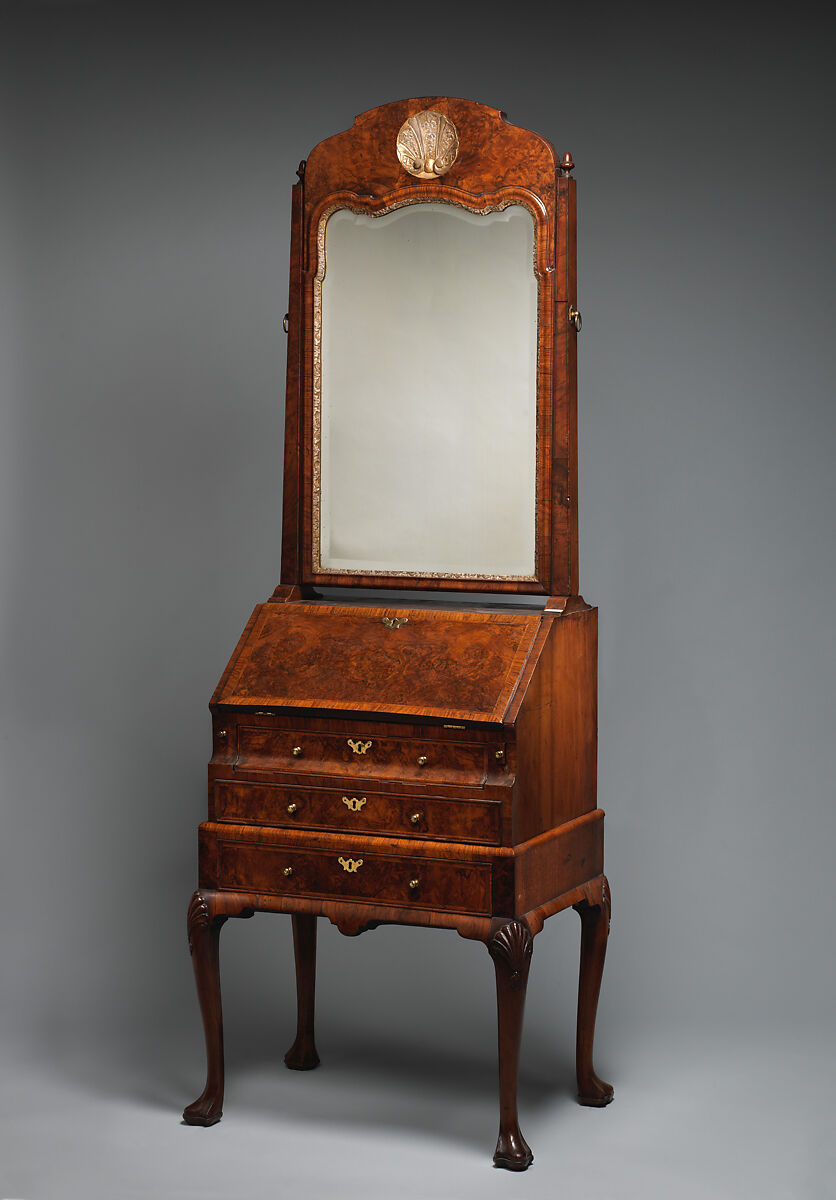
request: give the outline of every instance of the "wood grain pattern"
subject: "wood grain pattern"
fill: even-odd
[[[453,931],[466,940],[487,942],[500,924],[509,919],[416,908],[396,908],[379,903],[237,892],[229,889],[213,893],[214,910],[221,916],[247,916],[257,912],[276,914],[307,914],[325,917],[347,937],[384,925],[416,925]],[[546,918],[596,897],[599,881],[592,880],[521,916],[534,936],[541,930]],[[206,896],[208,889],[205,885],[199,890]]]
[[[560,175],[560,161],[549,141],[537,134],[509,124],[499,110],[470,101],[446,97],[417,97],[382,106],[357,117],[352,127],[316,145],[306,161],[303,180],[296,188],[292,245],[290,331],[299,345],[299,368],[289,355],[282,582],[378,588],[405,586],[404,577],[313,571],[313,314],[319,222],[335,205],[372,213],[407,202],[444,201],[479,209],[514,203],[524,204],[534,217],[538,289],[538,423],[536,580],[529,582],[485,577],[481,579],[434,577],[408,579],[412,589],[443,587],[452,590],[513,592],[541,594],[575,590],[577,584],[576,517],[576,463],[568,435],[573,426],[574,376],[567,369],[572,343],[554,335],[566,313],[567,288],[574,277],[575,243],[572,213],[574,180]],[[395,149],[398,130],[406,119],[430,105],[449,116],[459,131],[460,155],[442,179],[417,180],[400,166]],[[298,296],[299,320],[294,314]]]
[[[406,779],[445,782],[481,787],[486,780],[488,767],[486,746],[452,742],[439,743],[431,740],[376,737],[374,732],[367,738],[347,724],[344,730],[333,734],[314,733],[304,728],[266,730],[241,723],[238,727],[238,746],[236,767],[277,771],[302,770],[311,775],[338,775],[348,780],[376,779],[384,781]]]
[[[501,803],[496,801],[457,800],[425,796],[418,797],[347,786],[304,790],[269,784],[256,784],[218,779],[211,792],[210,820],[289,828],[382,834],[438,840],[463,840],[476,843],[498,844],[501,836]]]
[[[554,829],[549,830],[515,847],[515,859],[513,912],[527,913],[599,875],[603,868],[603,842],[604,814],[599,808]]]
[[[258,604],[251,614],[249,619],[223,672],[210,701],[210,707],[218,704],[226,688],[228,680],[240,657],[248,641],[253,628],[263,606]]]
[[[213,703],[305,707],[428,715],[463,720],[501,720],[539,624],[539,616],[519,613],[429,613],[419,610],[397,610],[407,623],[396,629],[387,628],[382,621],[394,614],[388,609],[299,604],[276,605],[263,605],[231,672],[213,698]]]
[[[354,736],[407,739],[425,739],[429,737],[437,743],[451,742],[484,743],[494,749],[499,749],[508,733],[506,723],[439,719],[417,714],[408,715],[365,713],[358,711],[319,710],[308,707],[301,708],[243,705],[212,705],[213,716],[226,731],[232,746],[237,746],[235,730],[239,724],[271,730],[293,727],[313,733],[346,733]],[[216,742],[217,762],[230,753],[226,739],[223,743]]]
[[[297,988],[297,1033],[284,1061],[293,1069],[310,1069],[319,1062],[314,1036],[317,915],[326,917],[349,937],[387,923],[446,928],[487,944],[496,974],[501,1125],[494,1163],[523,1171],[533,1158],[518,1126],[517,1079],[524,999],[534,937],[549,916],[573,906],[581,917],[581,946],[576,1053],[579,1101],[599,1108],[612,1098],[612,1088],[593,1071],[593,1038],[609,926],[610,894],[603,872],[603,814],[596,806],[597,700],[597,613],[577,595],[577,337],[567,315],[576,303],[576,194],[571,156],[560,159],[544,138],[508,124],[498,109],[446,97],[420,97],[383,106],[358,117],[351,128],[319,144],[300,168],[292,203],[281,582],[267,603],[256,607],[211,699],[213,752],[209,767],[210,819],[199,828],[199,888],[189,906],[189,938],[206,1041],[207,1079],[203,1094],[183,1114],[187,1123],[210,1125],[222,1116],[224,1073],[218,942],[223,921],[261,911],[292,916]],[[313,302],[320,221],[337,204],[370,213],[425,200],[455,202],[475,210],[522,203],[533,216],[538,287],[536,577],[535,581],[366,576],[313,572]],[[394,149],[397,131],[407,117],[431,106],[447,114],[459,129],[460,155],[444,178],[419,182],[401,168]],[[464,604],[433,596],[422,602],[321,599],[313,588],[336,586],[534,593],[546,597],[544,610]],[[384,627],[383,617],[407,617],[398,630]]]
[[[393,907],[427,908],[486,915],[491,912],[491,870],[489,864],[392,853],[369,849],[369,843],[352,843],[350,839],[338,849],[316,849],[291,842],[256,843],[218,833],[218,874],[232,889],[279,895],[309,896],[327,899],[376,900]]]
[[[596,1015],[611,919],[611,899],[609,885],[605,876],[601,875],[586,898],[575,907],[581,917],[582,933],[576,1047],[576,1067],[579,1104],[590,1107],[605,1107],[613,1098],[613,1088],[596,1074],[593,1064],[593,1046]]]
[[[297,990],[297,1029],[295,1041],[284,1057],[285,1064],[292,1070],[311,1070],[318,1066],[320,1061],[314,1038],[315,1007],[316,921],[315,915],[296,913],[292,918]]]
[[[306,163],[306,204],[315,205],[331,194],[342,190],[379,197],[393,190],[401,192],[419,183],[429,193],[441,197],[452,186],[478,199],[486,190],[510,187],[527,187],[554,208],[555,178],[558,161],[550,143],[542,136],[509,124],[500,110],[472,101],[450,97],[426,96],[395,101],[357,115],[352,127],[319,143],[311,152]],[[417,181],[400,166],[395,149],[397,132],[408,117],[429,108],[445,113],[454,123],[459,133],[459,154],[451,170],[440,180]]]
[[[221,929],[231,912],[217,905],[215,893],[209,890],[197,890],[190,899],[187,916],[187,932],[205,1035],[207,1066],[206,1084],[200,1096],[183,1111],[183,1119],[186,1124],[206,1127],[216,1124],[222,1117],[224,1091],[224,1057],[222,1013],[219,968],[219,937]],[[239,906],[234,916],[252,916],[252,909],[246,906]]]
[[[493,1161],[495,1166],[516,1171],[526,1170],[533,1161],[533,1155],[520,1130],[517,1105],[518,1070],[524,1006],[534,938],[523,920],[514,920],[499,926],[487,944],[495,969],[497,994],[500,1109],[500,1127]]]
[[[548,637],[520,709],[516,729],[516,753],[512,765],[516,771],[514,806],[514,840],[520,842],[596,808],[597,776],[597,610],[588,608],[550,620]]]
[[[597,810],[517,846],[491,846],[462,842],[448,842],[300,829],[277,829],[262,825],[210,822],[201,825],[200,882],[201,889],[377,903],[385,908],[423,909],[430,894],[438,898],[437,907],[452,910],[454,897],[462,913],[512,916],[531,912],[600,875],[603,851],[603,813]],[[338,871],[338,858],[364,859],[364,868],[355,875]],[[417,875],[427,882],[418,895],[406,886]],[[376,892],[359,879],[379,878],[381,890]],[[280,874],[289,865],[295,872],[289,879]],[[237,848],[244,846],[248,852],[239,855]],[[365,864],[378,864],[370,873]]]
[[[573,595],[577,592],[579,577],[578,494],[577,332],[569,320],[569,308],[578,303],[576,269],[576,184],[574,178],[558,178],[558,244],[557,299],[555,307],[555,405],[552,496],[555,530],[552,542],[553,552],[552,577],[555,588]]]
[[[283,584],[298,585],[301,581],[301,563],[300,559],[301,537],[300,511],[302,483],[301,464],[301,423],[303,408],[302,384],[303,322],[302,259],[305,163],[301,162],[298,173],[299,179],[292,192],[286,378],[284,464],[284,478],[282,520],[281,580]]]

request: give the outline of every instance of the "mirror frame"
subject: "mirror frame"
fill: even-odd
[[[569,155],[560,163],[551,145],[537,134],[507,124],[501,111],[474,102],[443,97],[426,97],[394,102],[358,116],[352,128],[320,143],[300,166],[293,192],[289,304],[282,563],[282,585],[411,589],[437,588],[466,591],[569,595],[577,593],[577,500],[576,333],[568,317],[575,303],[575,195]],[[497,211],[516,203],[530,212],[534,222],[535,272],[538,287],[537,448],[534,577],[529,578],[437,574],[333,572],[317,568],[314,550],[318,539],[318,455],[317,428],[324,230],[328,215],[341,208],[372,216],[420,202],[450,203],[475,212]],[[459,142],[458,157],[443,176],[426,180],[413,177],[401,164],[395,151],[399,129],[409,117],[428,109],[444,113],[455,124]]]

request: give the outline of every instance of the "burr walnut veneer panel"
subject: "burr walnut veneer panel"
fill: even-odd
[[[345,710],[482,720],[502,719],[541,621],[538,614],[517,613],[449,612],[304,604],[280,605],[266,604],[261,607],[222,687],[214,698],[217,704],[255,705]],[[404,622],[395,629],[386,625],[386,620]]]
[[[501,803],[496,800],[456,800],[439,797],[406,795],[358,787],[320,788],[303,789],[270,784],[220,780],[215,783],[209,809],[212,820],[299,829],[317,829],[348,833],[361,832],[406,837],[459,840],[477,843],[500,843]]]

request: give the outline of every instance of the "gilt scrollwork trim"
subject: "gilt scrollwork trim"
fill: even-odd
[[[403,168],[413,176],[422,179],[435,179],[446,173],[453,165],[458,154],[459,145],[458,132],[454,123],[444,114],[436,110],[430,109],[415,114],[407,119],[400,128],[396,141],[396,154]]]
[[[321,560],[321,439],[322,417],[322,293],[326,270],[326,229],[329,218],[337,211],[346,210],[358,215],[376,218],[400,209],[422,203],[445,203],[479,215],[488,215],[517,205],[529,212],[534,226],[533,249],[533,269],[537,285],[537,310],[538,314],[537,345],[538,369],[535,462],[540,463],[540,419],[541,391],[539,375],[539,365],[544,355],[547,330],[541,327],[539,317],[542,307],[542,270],[540,266],[538,230],[545,214],[535,206],[536,196],[530,201],[518,194],[503,196],[488,204],[469,203],[463,198],[446,195],[441,198],[430,194],[424,197],[412,196],[392,201],[374,209],[344,200],[327,206],[320,215],[316,238],[317,264],[313,282],[312,393],[312,526],[311,567],[314,574],[335,574],[351,576],[478,580],[502,579],[511,582],[537,582],[537,573],[526,575],[509,574],[493,575],[480,572],[382,570],[366,568],[323,568]],[[534,517],[535,521],[534,540],[536,555],[540,533],[540,507],[538,494]]]

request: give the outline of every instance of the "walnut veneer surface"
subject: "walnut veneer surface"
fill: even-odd
[[[540,622],[536,615],[460,612],[431,612],[410,609],[356,608],[302,604],[280,607],[265,603],[256,610],[256,618],[228,676],[212,700],[217,703],[289,706],[482,720],[502,718]],[[385,617],[405,622],[396,628],[387,627],[383,622]]]
[[[582,931],[576,1054],[579,1101],[600,1108],[613,1097],[592,1066],[594,1024],[609,926],[610,892],[603,871],[603,814],[597,807],[597,612],[577,595],[575,332],[568,319],[575,296],[575,196],[570,155],[559,160],[546,139],[507,124],[499,110],[446,96],[390,104],[358,117],[353,128],[320,143],[300,170],[293,194],[286,417],[282,581],[268,602],[256,606],[211,700],[213,751],[209,767],[209,818],[199,830],[199,886],[188,907],[188,931],[207,1047],[207,1086],[183,1116],[188,1124],[212,1125],[222,1117],[224,1070],[218,944],[223,922],[260,911],[292,915],[297,987],[297,1035],[284,1060],[292,1069],[311,1069],[320,1063],[314,1037],[316,918],[323,915],[349,936],[388,922],[448,928],[485,943],[494,965],[498,1012],[500,1121],[494,1165],[524,1171],[533,1157],[518,1127],[516,1092],[523,1006],[534,938],[548,917],[571,906],[580,914]],[[544,608],[448,603],[322,599],[310,585],[403,586],[404,580],[328,575],[314,569],[312,312],[319,220],[331,207],[345,205],[369,213],[421,199],[464,204],[474,210],[523,202],[533,214],[538,292],[537,568],[535,580],[410,579],[410,587],[542,594]],[[460,155],[443,179],[416,180],[401,168],[392,149],[405,118],[430,107],[451,117],[459,131]]]

